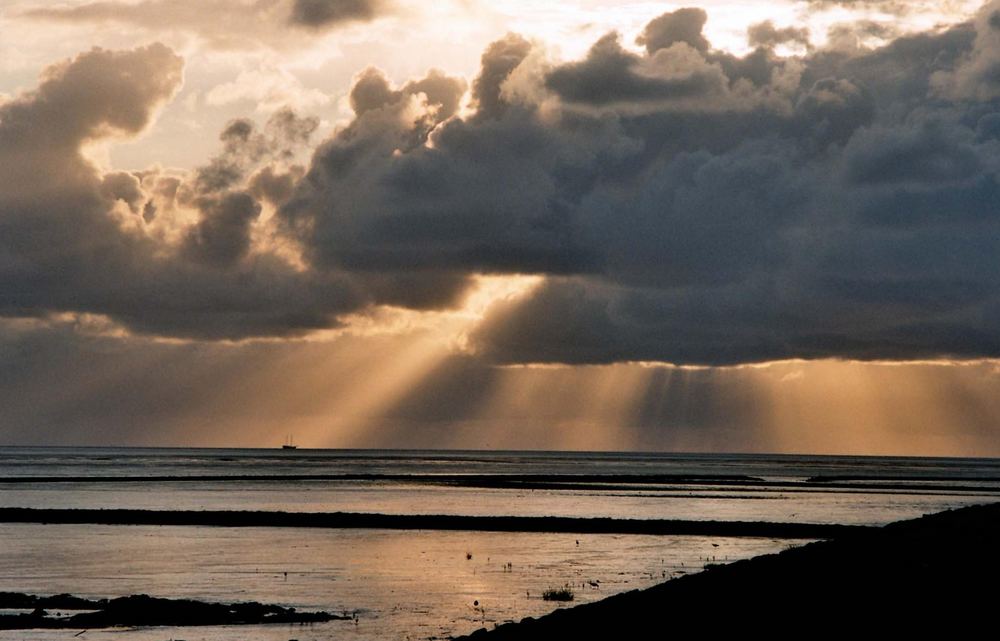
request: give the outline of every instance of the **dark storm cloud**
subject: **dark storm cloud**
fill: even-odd
[[[101,187],[101,194],[110,200],[119,200],[126,204],[132,213],[139,213],[144,205],[146,198],[139,179],[136,175],[126,172],[113,172],[104,175]]]
[[[491,119],[499,117],[506,108],[507,102],[501,95],[502,86],[509,76],[525,59],[531,51],[531,43],[516,34],[509,34],[504,38],[490,44],[482,56],[480,73],[473,85],[473,96],[477,110],[477,116],[481,119]]]
[[[250,249],[251,241],[250,236],[252,224],[260,214],[262,208],[250,193],[237,191],[227,193],[222,197],[198,203],[202,214],[201,220],[190,229],[185,239],[185,250],[198,260],[221,266],[231,266],[247,255]]]
[[[355,20],[371,20],[377,15],[382,3],[378,0],[294,0],[291,10],[290,20],[292,24],[315,28],[324,28],[332,25]]]
[[[428,104],[435,106],[439,110],[435,117],[439,121],[449,118],[457,111],[460,100],[466,89],[465,81],[460,78],[450,77],[437,70],[431,70],[424,79],[409,82],[397,90],[392,89],[388,80],[379,69],[369,68],[362,73],[354,84],[349,97],[351,106],[355,113],[360,116],[366,112],[396,104],[413,96],[424,94]]]
[[[520,44],[509,38],[483,55],[484,75],[472,85],[482,110],[468,120],[453,119],[442,123],[440,104],[415,111],[413,100],[394,100],[374,109],[369,89],[351,94],[353,103],[361,110],[352,125],[320,148],[298,194],[283,208],[282,217],[294,228],[301,227],[311,261],[323,268],[335,266],[359,272],[387,272],[394,277],[413,270],[433,275],[463,276],[479,271],[554,271],[577,269],[583,257],[564,224],[572,209],[577,187],[552,181],[553,173],[575,174],[579,165],[622,154],[620,135],[614,126],[584,120],[575,138],[540,122],[531,107],[509,104],[501,94],[497,68],[508,64]],[[423,144],[431,130],[436,131],[433,147]],[[358,84],[369,86],[371,76],[367,73]]]
[[[871,185],[882,184],[907,183],[932,189],[935,183],[961,181],[981,175],[982,163],[979,151],[973,143],[972,131],[967,128],[948,127],[940,121],[924,121],[913,128],[872,128],[865,138],[852,138],[844,153],[846,179],[852,182]]]
[[[274,206],[279,206],[285,203],[291,196],[296,184],[302,177],[304,173],[304,167],[294,165],[286,171],[277,170],[271,166],[267,166],[261,169],[251,177],[248,183],[248,191],[259,201],[265,201]]]
[[[46,144],[60,151],[84,141],[113,133],[136,134],[150,122],[153,110],[169,98],[180,81],[182,61],[167,48],[157,44],[130,52],[114,52],[96,48],[72,60],[52,66],[44,72],[40,86],[32,92],[0,105],[5,157],[12,159],[11,150],[46,154]]]
[[[651,21],[640,38],[646,53],[628,51],[615,33],[603,37],[581,61],[554,64],[520,36],[508,35],[487,47],[466,101],[466,82],[435,72],[395,87],[378,69],[363,70],[348,95],[355,117],[318,147],[308,168],[296,167],[294,150],[306,144],[317,123],[283,111],[261,129],[248,120],[235,120],[221,133],[221,153],[188,176],[161,170],[101,175],[78,153],[82,144],[102,135],[139,132],[179,83],[179,60],[163,46],[123,53],[95,51],[50,70],[38,90],[0,106],[0,161],[15,177],[0,188],[0,291],[3,314],[35,316],[64,311],[99,313],[140,332],[208,338],[284,335],[337,325],[343,315],[387,304],[427,310],[454,304],[478,274],[539,274],[547,279],[528,295],[500,303],[469,336],[471,349],[494,361],[593,363],[629,360],[725,365],[782,358],[916,358],[1000,356],[1000,222],[995,205],[1000,195],[1000,38],[986,6],[973,23],[895,39],[879,49],[833,47],[783,59],[770,45],[799,37],[776,29],[758,35],[758,48],[743,58],[712,49],[702,34],[704,11],[680,10]],[[263,203],[279,209],[263,227]],[[170,218],[185,207],[195,220]]]
[[[954,69],[942,69],[935,75],[936,87],[940,94],[955,100],[965,100],[988,101],[1000,97],[1000,30],[995,25],[998,6],[994,3],[983,8],[975,18],[975,38],[971,52],[963,63]]]
[[[1000,356],[1000,272],[991,267],[999,250],[1000,221],[995,212],[1000,128],[991,70],[1000,53],[987,8],[974,24],[904,37],[876,50],[817,50],[796,59],[779,58],[768,47],[779,42],[805,44],[806,33],[759,27],[754,38],[761,47],[743,59],[713,50],[702,34],[703,11],[677,11],[650,22],[640,38],[645,56],[626,51],[614,33],[599,40],[583,60],[554,66],[539,61],[526,42],[510,35],[487,49],[476,90],[479,113],[434,124],[386,108],[388,93],[379,85],[357,87],[356,121],[321,149],[300,189],[280,214],[304,245],[311,264],[367,272],[393,283],[401,274],[537,273],[550,276],[536,291],[495,308],[470,338],[478,352],[502,363],[650,360],[705,364],[738,363],[783,358],[912,358]]]
[[[6,316],[42,316],[62,312],[100,313],[136,330],[177,336],[218,337],[293,333],[334,324],[334,314],[364,304],[365,297],[343,277],[332,274],[304,274],[267,254],[248,256],[248,227],[260,208],[248,194],[224,190],[217,184],[203,190],[200,173],[193,189],[181,178],[149,172],[102,174],[80,154],[84,143],[104,136],[138,133],[149,123],[156,108],[172,96],[181,81],[182,61],[169,48],[158,44],[130,51],[114,52],[96,49],[46,70],[39,88],[0,105],[0,171],[5,178],[0,188],[0,313]],[[225,158],[235,161],[250,143],[255,154],[281,157],[288,144],[316,126],[279,113],[258,141],[252,128],[234,124],[225,131]],[[168,209],[183,200],[193,201],[202,218],[184,232],[184,240],[177,246],[156,237],[144,225],[160,217],[156,201]]]
[[[583,61],[564,65],[552,71],[546,78],[546,86],[566,102],[597,106],[616,105],[632,105],[650,102],[666,102],[695,98],[710,99],[713,94],[721,94],[727,81],[720,68],[710,64],[698,54],[659,49],[649,59],[626,52],[621,46],[617,34],[612,33],[605,36],[594,45]]]

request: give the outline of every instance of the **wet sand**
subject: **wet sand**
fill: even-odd
[[[877,528],[849,532],[832,539],[723,566],[718,566],[643,590],[623,593],[598,602],[557,611],[546,616],[479,631],[461,639],[481,641],[572,639],[658,639],[695,632],[710,639],[721,633],[737,634],[760,633],[783,638],[871,637],[875,635],[944,635],[948,638],[965,638],[965,633],[984,625],[993,630],[1000,565],[1000,503],[952,510]]]

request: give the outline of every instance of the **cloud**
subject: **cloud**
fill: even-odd
[[[196,34],[215,46],[226,48],[241,48],[265,45],[288,46],[304,32],[323,32],[357,22],[369,22],[390,11],[389,3],[379,0],[143,0],[134,3],[120,0],[105,0],[69,6],[29,8],[17,15],[31,19],[72,23],[94,23],[111,22],[132,25],[155,32],[184,31]]]
[[[898,35],[898,30],[893,24],[866,20],[858,20],[860,21],[836,23],[830,26],[827,31],[827,41],[826,48],[849,52],[854,52],[863,46],[867,46],[871,41],[880,42],[888,41]]]
[[[153,45],[128,53],[113,52],[96,48],[70,61],[50,67],[43,75],[41,84],[35,91],[0,105],[3,112],[2,124],[7,145],[19,145],[22,151],[44,152],[42,142],[61,147],[108,135],[138,133],[151,122],[154,110],[170,98],[181,80],[181,60],[163,45]]]
[[[707,20],[707,13],[701,8],[684,8],[662,15],[648,23],[642,33],[637,40],[637,44],[644,45],[650,55],[661,49],[666,49],[677,43],[684,43],[697,50],[703,52],[709,50],[710,44],[701,32]]]
[[[194,171],[193,188],[200,196],[233,188],[239,188],[253,169],[261,164],[280,163],[288,164],[294,160],[299,149],[306,147],[320,122],[316,117],[300,117],[292,109],[284,108],[271,115],[262,131],[258,131],[253,121],[243,118],[231,120],[225,127],[219,137],[224,151]]]
[[[356,115],[361,116],[367,112],[386,108],[407,101],[412,97],[424,96],[427,105],[436,110],[433,118],[437,121],[442,121],[454,115],[458,109],[460,101],[466,90],[466,84],[463,78],[451,77],[437,70],[430,70],[425,78],[409,82],[399,89],[393,89],[385,75],[377,68],[368,68],[356,79],[349,96],[350,104]]]
[[[1000,234],[992,212],[999,164],[993,103],[935,96],[941,73],[962,73],[989,44],[988,21],[899,38],[876,50],[818,51],[786,60],[762,48],[743,58],[713,51],[701,34],[704,13],[691,9],[657,18],[643,31],[644,56],[624,50],[614,33],[599,40],[583,60],[547,66],[536,90],[516,94],[502,90],[521,64],[534,64],[529,44],[511,35],[486,48],[477,113],[427,126],[423,117],[404,110],[360,111],[356,122],[321,148],[299,191],[280,214],[295,226],[311,264],[371,272],[392,282],[402,274],[534,273],[549,279],[527,297],[497,305],[471,337],[472,349],[495,362],[601,363],[632,360],[700,364],[729,364],[791,358],[972,358],[1000,353],[1000,327],[990,320],[1000,306],[997,277],[986,266]],[[760,36],[769,43],[801,39],[805,34],[771,30]]]
[[[241,72],[234,80],[217,85],[205,94],[205,103],[215,107],[228,105],[244,101],[253,105],[258,112],[270,113],[289,106],[294,106],[301,110],[310,110],[330,103],[330,97],[322,92],[314,89],[306,89],[294,75],[281,69],[257,69]]]
[[[810,46],[808,28],[791,26],[780,28],[776,27],[772,21],[768,20],[751,25],[748,29],[748,43],[754,47],[772,47],[783,44],[795,44],[805,48]]]
[[[317,122],[283,109],[262,127],[240,118],[223,129],[220,153],[194,172],[177,174],[163,169],[102,174],[79,153],[90,139],[140,132],[181,81],[179,58],[163,46],[118,53],[96,50],[48,70],[38,89],[0,106],[0,161],[17,179],[0,186],[0,295],[5,316],[38,316],[62,312],[99,314],[133,331],[205,339],[295,335],[344,323],[344,317],[388,305],[424,310],[455,306],[479,274],[541,275],[545,282],[526,296],[497,303],[468,337],[468,348],[486,361],[503,363],[597,363],[645,361],[716,365],[796,358],[918,359],[1000,357],[1000,278],[992,265],[1000,247],[1000,222],[993,213],[1000,191],[1000,109],[988,70],[994,46],[991,5],[972,23],[898,38],[878,49],[817,49],[786,58],[764,45],[742,58],[714,50],[703,36],[704,12],[684,9],[654,19],[643,32],[644,53],[626,50],[616,34],[605,35],[580,61],[553,62],[529,41],[512,33],[487,46],[468,96],[466,82],[437,71],[395,86],[377,68],[360,71],[348,96],[355,116],[318,145],[308,167],[297,166],[294,153],[308,145]],[[758,44],[789,40],[774,28]]]
[[[934,82],[939,93],[955,99],[966,99],[984,101],[990,101],[1000,97],[1000,5],[994,2],[985,4],[975,18],[975,39],[972,50],[964,61],[953,69],[941,69],[935,73]]]
[[[892,15],[903,16],[919,11],[923,8],[936,8],[940,5],[922,0],[807,0],[809,7],[816,11],[828,11],[840,9],[875,11]]]
[[[357,20],[368,21],[374,19],[380,11],[382,3],[378,0],[294,0],[291,10],[290,22],[295,25],[299,25],[317,29],[325,28],[334,25]]]
[[[0,189],[0,314],[16,317],[42,317],[65,312],[99,314],[136,331],[175,336],[226,338],[266,334],[291,334],[335,324],[336,313],[365,304],[365,296],[344,275],[303,273],[271,252],[249,252],[247,231],[259,208],[250,196],[231,189],[252,166],[248,158],[280,159],[314,129],[317,122],[278,112],[261,135],[245,122],[233,123],[224,133],[225,153],[192,177],[161,171],[103,174],[81,155],[84,144],[103,137],[136,134],[149,125],[157,109],[177,91],[182,79],[182,59],[165,46],[157,44],[128,51],[93,50],[47,69],[38,88],[0,105],[0,169],[7,178]],[[187,204],[200,218],[191,224],[172,216]]]
[[[707,102],[719,97],[725,92],[727,81],[721,68],[708,62],[702,55],[685,44],[671,44],[669,48],[659,48],[650,57],[641,57],[627,52],[620,46],[617,34],[612,33],[605,36],[593,46],[583,61],[563,65],[553,70],[546,79],[546,85],[566,103],[596,106],[619,106],[655,103],[661,107],[669,103],[695,101]]]
[[[302,177],[305,169],[299,165],[294,165],[285,171],[277,170],[271,166],[265,166],[252,176],[248,183],[248,191],[260,202],[267,202],[276,207],[285,203],[290,198],[297,183]]]
[[[473,96],[479,117],[483,119],[491,119],[499,117],[506,108],[508,103],[502,95],[502,86],[518,66],[527,59],[532,47],[528,41],[516,34],[507,34],[504,38],[490,44],[482,56],[480,73],[473,85]]]
[[[974,146],[972,131],[965,128],[950,127],[940,121],[930,120],[909,128],[872,128],[864,138],[852,138],[844,152],[845,176],[848,181],[868,185],[905,183],[915,188],[932,187],[934,183],[961,181],[980,174],[982,169],[981,152]]]
[[[202,214],[200,221],[190,229],[185,241],[184,250],[197,260],[224,267],[233,265],[249,253],[251,242],[250,233],[252,224],[260,214],[261,207],[251,194],[244,192],[229,192],[218,198],[197,201]]]

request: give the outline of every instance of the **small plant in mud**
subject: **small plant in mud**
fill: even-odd
[[[565,602],[574,600],[575,595],[568,585],[560,588],[551,588],[546,590],[541,594],[544,601],[560,601]]]

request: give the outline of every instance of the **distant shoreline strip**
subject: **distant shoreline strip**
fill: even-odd
[[[371,473],[337,474],[207,474],[171,475],[64,475],[14,476],[0,477],[0,483],[119,482],[210,481],[359,481],[386,482],[441,483],[464,485],[500,484],[567,483],[577,482],[638,484],[689,483],[750,484],[772,483],[756,477],[741,475],[691,475],[579,474],[393,474]]]
[[[0,523],[241,527],[274,527],[352,529],[430,530],[597,534],[686,535],[798,539],[823,539],[874,529],[868,526],[824,524],[727,521],[655,520],[559,517],[419,515],[401,515],[362,513],[312,513],[265,511],[171,511],[116,509],[60,509],[0,508]]]

